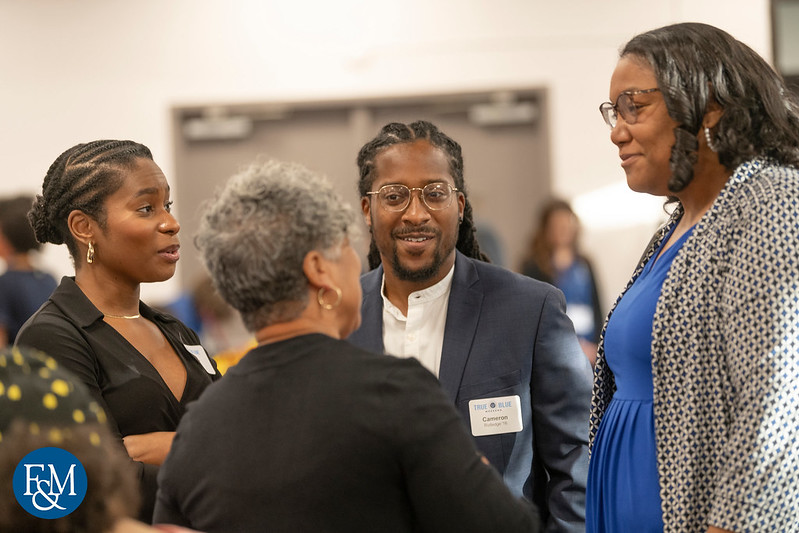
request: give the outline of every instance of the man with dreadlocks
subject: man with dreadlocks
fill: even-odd
[[[515,494],[533,499],[547,518],[547,531],[584,532],[588,426],[592,372],[566,315],[564,295],[553,287],[490,264],[479,249],[463,176],[463,160],[460,146],[431,123],[420,121],[409,124],[389,123],[359,151],[358,158],[363,213],[371,234],[369,261],[371,270],[363,276],[362,326],[348,340],[374,352],[418,358],[436,376],[470,428],[478,446]]]

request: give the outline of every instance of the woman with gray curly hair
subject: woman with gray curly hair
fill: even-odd
[[[252,531],[402,532],[419,531],[538,531],[538,515],[532,504],[516,499],[505,487],[500,477],[477,453],[459,417],[434,378],[417,360],[375,355],[343,341],[360,324],[360,258],[350,242],[356,233],[356,215],[324,179],[297,164],[268,161],[255,164],[233,177],[204,210],[196,241],[219,294],[239,312],[259,343],[194,405],[180,426],[171,452],[160,474],[155,522],[188,526],[205,532]]]
[[[300,165],[268,161],[250,167],[231,179],[216,201],[209,205],[202,218],[195,242],[203,254],[204,262],[221,296],[239,312],[245,325],[250,331],[257,332],[270,325],[291,323],[296,320],[328,321],[333,318],[358,321],[346,324],[325,324],[337,331],[325,331],[329,335],[343,338],[359,326],[360,310],[360,283],[353,286],[335,286],[329,278],[320,279],[317,293],[309,296],[307,289],[309,274],[304,263],[309,252],[317,250],[311,259],[315,262],[322,259],[343,264],[360,272],[360,261],[354,249],[347,244],[358,234],[353,211],[338,202],[333,190]],[[300,317],[301,312],[307,307],[311,296],[319,302],[314,316]],[[336,313],[321,313],[329,305],[342,306]]]

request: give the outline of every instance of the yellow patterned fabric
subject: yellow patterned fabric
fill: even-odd
[[[89,393],[70,373],[59,367],[55,360],[39,351],[23,347],[5,348],[0,351],[0,443],[3,434],[15,420],[22,419],[28,423],[30,431],[36,432],[40,426],[51,425],[71,425],[92,422],[105,423],[105,415],[101,408],[94,402]],[[58,435],[53,435],[55,444],[58,440]]]

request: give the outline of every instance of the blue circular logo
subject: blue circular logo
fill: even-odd
[[[60,518],[73,512],[83,502],[87,489],[87,477],[84,467],[76,457],[63,449],[52,447],[45,447],[34,451],[25,456],[16,467],[13,478],[13,489],[17,500],[26,511],[39,518],[50,519]]]
[[[492,409],[496,407],[496,403],[495,402],[491,402],[490,404],[490,408],[492,408]]]

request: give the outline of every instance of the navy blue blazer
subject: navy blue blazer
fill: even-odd
[[[592,371],[575,335],[572,324],[565,312],[565,300],[561,291],[550,285],[490,264],[471,259],[457,252],[444,335],[439,381],[470,429],[468,406],[469,400],[515,395],[521,398],[523,427],[522,432],[474,437],[477,446],[499,472],[514,493],[535,501],[547,521],[546,531],[584,532],[585,492],[588,464],[588,419],[591,399]],[[384,271],[382,266],[362,275],[363,298],[361,327],[347,339],[356,345],[376,353],[383,353],[383,300],[380,292]]]

